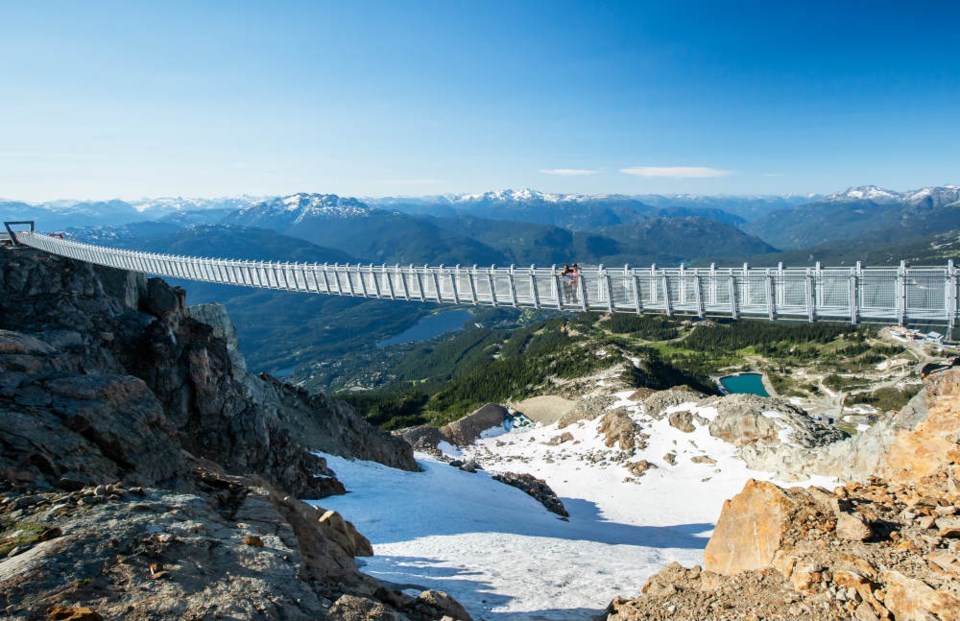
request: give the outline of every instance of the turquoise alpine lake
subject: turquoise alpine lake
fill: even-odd
[[[402,343],[425,341],[449,332],[458,330],[473,317],[469,311],[461,310],[452,310],[423,317],[417,323],[401,333],[376,343],[378,348],[382,348]]]
[[[758,395],[764,397],[769,397],[768,393],[765,389],[762,380],[762,375],[757,373],[745,373],[741,374],[727,376],[720,378],[720,383],[727,392],[732,394],[741,393]]]

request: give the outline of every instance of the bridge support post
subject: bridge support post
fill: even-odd
[[[857,267],[851,269],[850,280],[849,303],[849,312],[850,320],[853,325],[857,325],[859,321],[859,277]]]
[[[508,274],[508,279],[511,298],[510,303],[512,307],[517,307],[517,298],[515,278],[515,266],[511,263]]]
[[[656,264],[651,264],[650,273],[650,279],[651,305],[656,305],[658,301],[658,284],[656,280],[657,273],[656,268]]]
[[[633,271],[632,280],[635,297],[634,306],[637,315],[643,312],[644,308],[642,296],[642,291],[639,273]]]
[[[579,295],[581,309],[585,312],[589,309],[588,294],[588,288],[586,285],[586,278],[585,273],[581,270],[580,276],[577,280],[577,287]]]
[[[426,301],[426,296],[425,296],[423,280],[423,275],[419,269],[415,268],[411,264],[411,270],[414,270],[415,275],[418,286],[419,296],[420,301]],[[428,269],[426,263],[424,266],[424,270]]]
[[[718,280],[716,270],[716,264],[711,262],[710,267],[710,303],[713,307],[717,304],[718,290]]]
[[[409,290],[409,286],[407,280],[407,273],[402,270],[397,263],[396,268],[397,272],[400,277],[400,282],[402,286],[404,299],[408,301],[411,299]],[[411,271],[413,268],[412,263],[410,267]]]
[[[363,267],[358,263],[356,267],[356,273],[358,277],[360,288],[362,298],[363,297],[369,297],[364,277]]]
[[[606,297],[607,307],[608,312],[612,313],[614,309],[613,290],[611,280],[607,270],[603,265],[599,265],[598,274],[602,280]]]
[[[705,315],[704,297],[702,283],[702,278],[699,272],[695,272],[694,278],[695,290],[695,299],[697,311],[697,316],[702,319]]]
[[[952,339],[958,312],[958,286],[957,271],[952,259],[948,261],[946,273],[946,296],[945,294],[948,330],[948,338]]]
[[[773,276],[768,269],[765,275],[766,292],[765,290],[768,314],[768,318],[772,321],[776,319],[776,302],[774,288]]]
[[[681,307],[687,303],[687,291],[686,272],[685,265],[681,262],[679,269],[678,286],[679,284],[679,302]]]
[[[557,266],[553,265],[551,268],[551,272],[553,279],[553,287],[555,295],[556,307],[558,310],[562,310],[565,301],[563,298],[563,291],[561,279],[557,272]]]
[[[432,277],[438,302],[443,302],[442,294],[440,285],[439,272],[443,272],[443,265],[440,265],[439,268],[431,268],[430,270]]]
[[[471,272],[468,273],[468,279],[470,290],[471,302],[475,307],[478,303],[478,299],[476,283],[477,271],[477,266],[475,263],[472,268]]]
[[[540,307],[540,299],[538,285],[536,275],[536,269],[535,265],[530,265],[530,286],[533,303],[534,308],[539,309]]]
[[[668,276],[664,270],[662,270],[660,275],[664,299],[664,308],[666,316],[672,316],[673,312],[671,301],[671,290]]]
[[[387,287],[387,291],[389,296],[391,300],[395,300],[395,292],[390,273],[386,265],[382,264],[381,268],[383,277]]]
[[[491,265],[487,272],[487,277],[490,290],[491,302],[494,307],[496,307],[498,302],[497,301],[494,273],[496,268],[495,265]]]
[[[898,325],[903,327],[906,323],[907,305],[907,269],[905,261],[901,261],[898,269],[896,281],[896,290],[895,301]]]
[[[453,292],[454,302],[459,305],[461,303],[460,296],[458,289],[460,272],[460,265],[458,264],[454,267],[454,272],[449,273],[450,280]]]
[[[808,321],[812,323],[817,320],[816,311],[816,298],[815,300],[816,285],[813,277],[808,268],[805,278],[805,296]]]
[[[738,289],[736,281],[736,277],[732,270],[731,271],[728,282],[729,288],[729,292],[730,314],[732,319],[737,319],[739,315],[738,293]]]

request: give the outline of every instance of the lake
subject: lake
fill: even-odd
[[[765,397],[770,397],[765,389],[762,380],[762,375],[757,373],[743,373],[743,374],[727,376],[720,378],[720,382],[726,391],[731,394],[740,393],[753,394]]]
[[[423,317],[418,323],[401,333],[377,343],[378,349],[406,342],[419,342],[431,339],[446,333],[458,330],[468,321],[472,319],[472,315],[469,311],[461,310],[452,310]]]

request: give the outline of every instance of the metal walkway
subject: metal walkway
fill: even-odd
[[[735,267],[683,268],[585,266],[575,283],[561,277],[556,268],[472,267],[309,264],[202,258],[141,252],[80,243],[31,231],[12,232],[20,244],[86,262],[167,277],[241,286],[332,295],[451,304],[585,311],[589,310],[633,313],[658,312],[670,315],[715,316],[850,322],[944,324],[953,329],[958,316],[958,273],[952,262],[940,267],[901,267],[782,268]]]

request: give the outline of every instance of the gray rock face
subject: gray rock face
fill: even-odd
[[[175,456],[181,449],[213,461],[234,474],[254,473],[299,495],[318,497],[343,489],[330,478],[315,478],[316,474],[329,474],[324,461],[306,450],[321,450],[349,457],[369,459],[412,470],[418,469],[408,446],[364,422],[347,407],[269,379],[261,380],[246,374],[236,350],[235,335],[223,311],[214,307],[195,311],[196,315],[215,320],[214,326],[197,320],[184,308],[184,293],[157,279],[148,280],[119,270],[100,268],[30,250],[0,251],[0,328],[6,329],[0,360],[0,409],[15,411],[0,429],[0,438],[18,449],[4,452],[1,464],[9,471],[41,485],[54,485],[63,476],[83,482],[85,477],[126,478],[139,483],[155,483],[178,474]],[[44,422],[29,433],[30,443],[12,429],[30,427],[31,420]]]
[[[425,425],[408,428],[394,433],[409,444],[414,450],[419,451],[435,452],[440,442],[450,442],[441,432],[438,427]]]
[[[685,403],[696,403],[707,396],[686,386],[680,386],[656,392],[647,397],[643,400],[643,404],[645,413],[653,418],[658,419],[662,418],[665,409]]]
[[[488,403],[460,419],[444,426],[440,430],[444,437],[448,438],[455,444],[459,446],[466,446],[475,442],[483,431],[501,425],[509,412],[500,404]]]
[[[0,249],[0,588],[0,608],[7,619],[45,619],[52,607],[71,618],[214,618],[308,620],[325,619],[333,602],[345,595],[375,603],[388,613],[412,621],[438,621],[445,613],[359,573],[353,557],[373,553],[369,542],[341,515],[302,503],[294,495],[318,497],[346,491],[310,448],[416,469],[409,446],[361,421],[349,408],[271,380],[246,375],[224,316],[212,308],[192,316],[185,311],[183,291],[117,270],[102,269],[34,251]],[[196,319],[201,316],[217,321],[213,326]]]
[[[702,401],[702,405],[714,405],[719,413],[710,423],[709,428],[712,435],[740,447],[758,442],[777,442],[782,431],[788,434],[790,443],[808,448],[830,444],[846,437],[843,432],[814,420],[803,410],[783,400],[747,394],[734,394]]]

